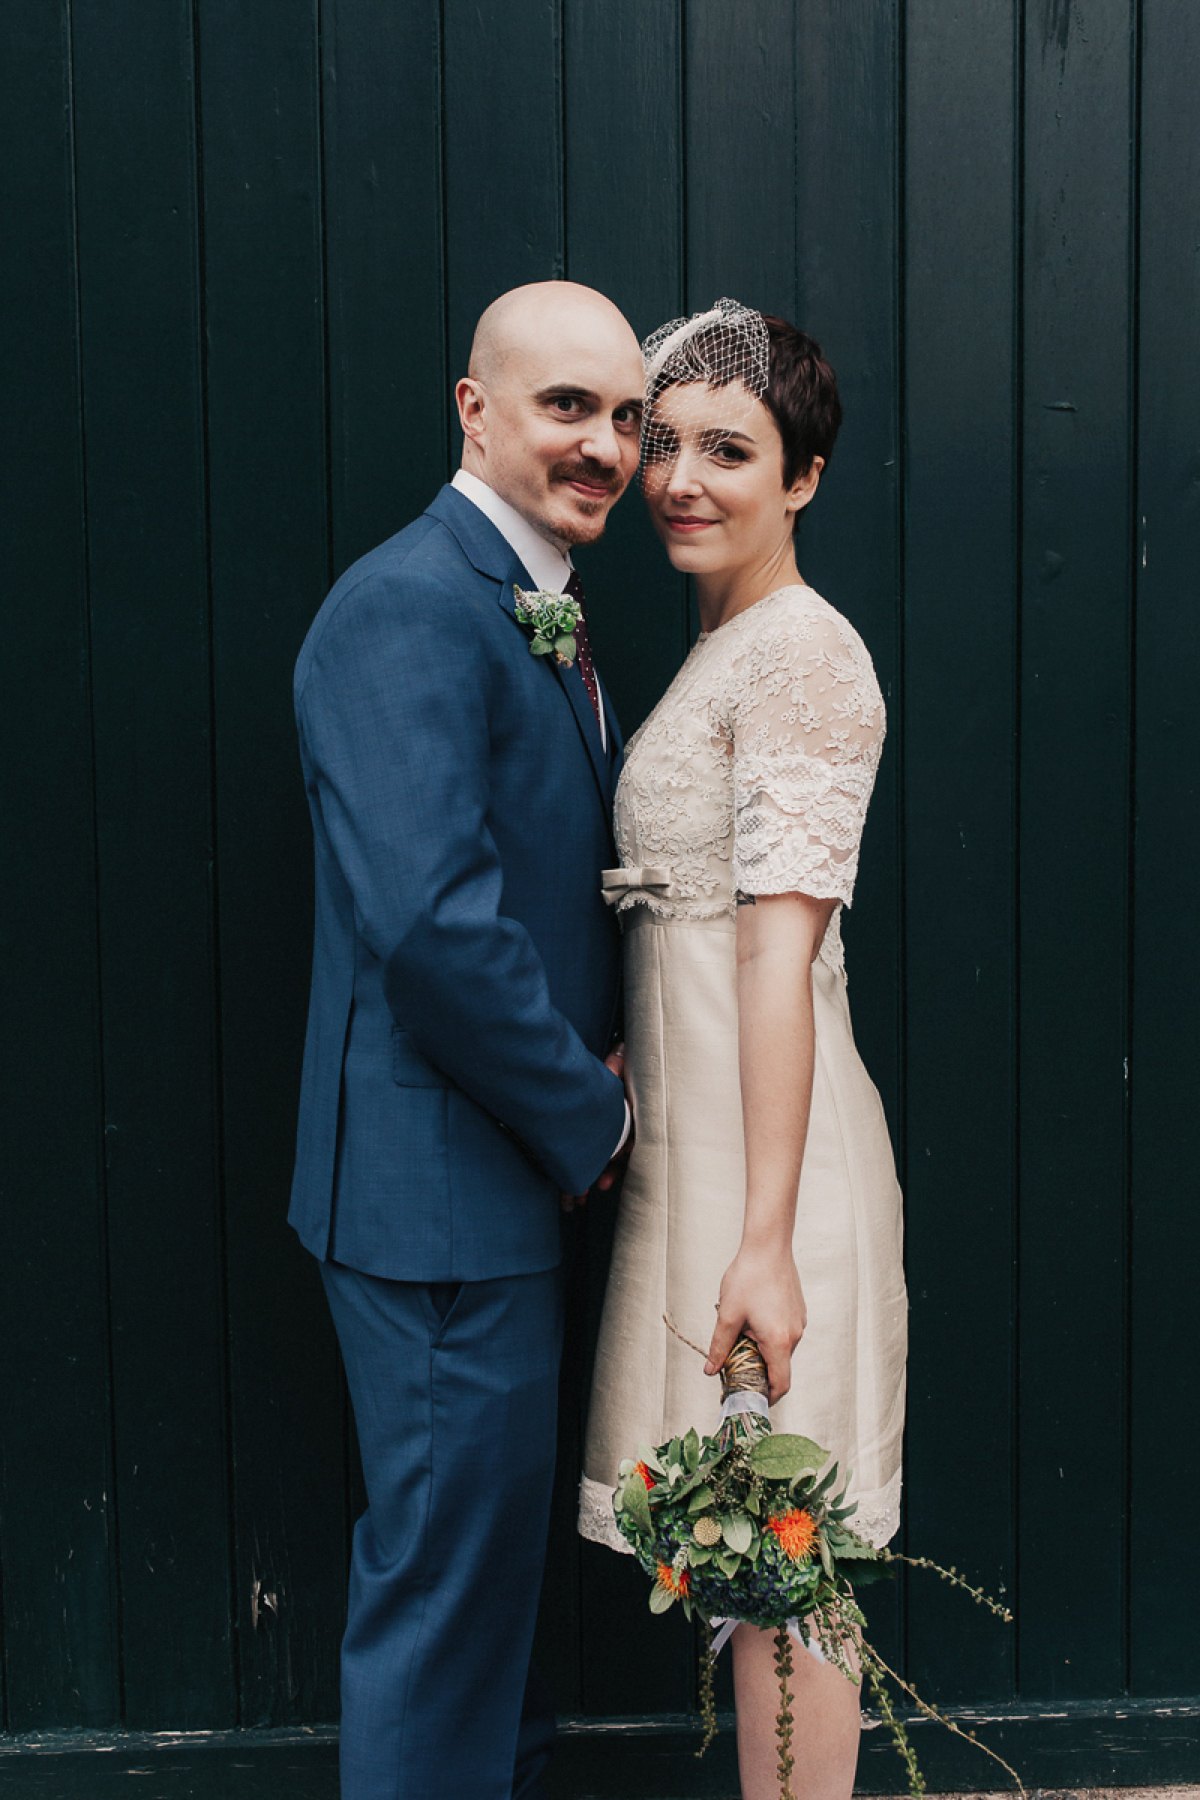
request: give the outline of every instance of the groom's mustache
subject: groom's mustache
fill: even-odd
[[[555,465],[551,471],[551,480],[556,481],[581,481],[604,488],[606,492],[621,493],[624,483],[618,471],[585,460]]]

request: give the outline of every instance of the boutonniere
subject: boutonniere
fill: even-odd
[[[574,632],[581,618],[581,607],[575,599],[566,594],[545,590],[528,592],[514,585],[517,619],[531,633],[530,652],[539,656],[553,653],[558,664],[569,667],[575,659],[577,650]]]

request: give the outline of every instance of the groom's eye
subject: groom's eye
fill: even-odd
[[[582,403],[578,396],[572,395],[558,395],[553,397],[551,404],[553,408],[565,416],[574,416],[582,407]]]

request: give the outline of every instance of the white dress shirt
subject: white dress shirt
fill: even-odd
[[[460,468],[453,477],[452,484],[493,523],[518,556],[539,589],[563,593],[573,571],[571,559],[546,538],[515,508],[475,475]],[[625,1125],[613,1155],[622,1149],[629,1135],[632,1121],[629,1105],[626,1100]],[[599,721],[602,744],[607,753],[607,731],[602,702]]]
[[[478,477],[460,468],[455,474],[451,484],[477,507],[496,527],[519,557],[538,589],[562,593],[574,571],[570,558],[545,537],[518,511]],[[607,753],[607,732],[603,704],[599,708],[599,723],[602,745]]]

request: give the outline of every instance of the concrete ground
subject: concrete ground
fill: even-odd
[[[1180,1786],[1127,1788],[1027,1789],[1028,1800],[1200,1800],[1200,1786]],[[927,1796],[927,1800],[1013,1800],[1014,1789],[1010,1789],[968,1794],[962,1793]]]

